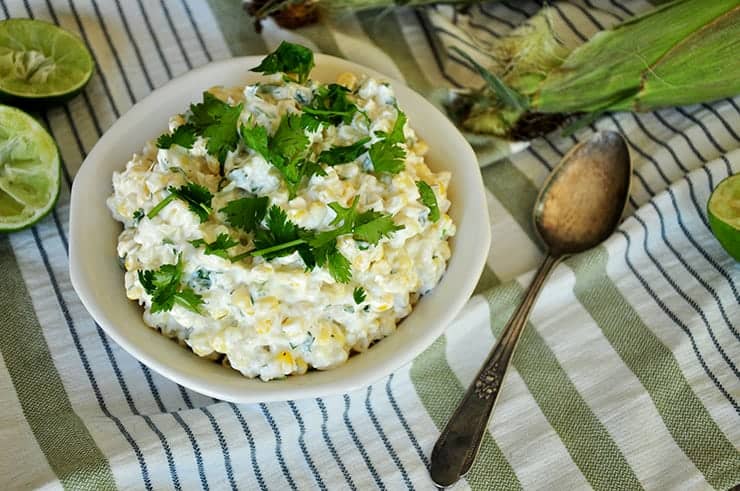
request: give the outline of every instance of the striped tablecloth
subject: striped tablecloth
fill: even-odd
[[[525,152],[483,168],[494,240],[478,292],[455,323],[417,361],[371,387],[338,397],[241,406],[209,399],[174,384],[147,369],[109,340],[87,314],[69,284],[67,253],[68,192],[77,168],[100,136],[131,105],[174,76],[215,59],[266,52],[285,38],[368,65],[427,94],[437,87],[480,83],[465,65],[447,53],[451,44],[475,52],[537,10],[535,2],[482,5],[463,15],[446,8],[351,15],[295,32],[282,31],[269,21],[258,35],[235,0],[0,0],[0,16],[44,18],[80,35],[92,49],[99,68],[82,96],[39,115],[58,141],[65,165],[61,197],[54,212],[35,227],[0,240],[0,488],[161,489],[432,489],[427,471],[429,452],[441,428],[513,309],[542,254],[527,218],[540,183],[575,139],[552,137],[535,140]],[[738,290],[740,267],[725,254],[708,231],[705,204],[711,189],[724,177],[740,170],[740,107],[738,99],[648,114],[605,116],[595,126],[621,130],[628,139],[636,166],[629,218],[605,244],[558,267],[544,291],[518,349],[476,466],[457,489],[637,489],[726,489],[740,482],[740,312]],[[562,36],[575,40],[650,6],[641,1],[575,0],[555,4]]]

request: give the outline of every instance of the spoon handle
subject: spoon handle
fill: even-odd
[[[515,347],[537,297],[549,274],[562,258],[559,256],[547,255],[537,272],[518,308],[510,319],[497,342],[442,432],[432,452],[430,473],[433,481],[439,486],[445,487],[453,484],[469,471],[477,454],[486,431],[492,410],[500,390],[504,376]]]

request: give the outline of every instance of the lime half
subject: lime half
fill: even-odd
[[[7,232],[21,229],[32,225],[45,216],[53,207],[59,194],[61,168],[58,150],[54,140],[36,120],[21,110],[7,106],[0,105],[0,232]]]
[[[740,261],[740,174],[736,174],[721,181],[712,193],[708,203],[708,214],[710,226],[715,236],[725,249],[736,261]]]
[[[29,19],[7,19],[0,22],[0,97],[7,101],[18,102],[53,103],[63,101],[79,93],[89,80],[94,70],[94,62],[88,49],[80,39],[67,31],[47,22]]]

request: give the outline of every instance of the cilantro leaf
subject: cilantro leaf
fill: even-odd
[[[369,154],[375,172],[382,173],[396,174],[400,172],[404,169],[405,164],[404,160],[406,153],[404,149],[386,139],[374,143],[370,148]]]
[[[176,198],[183,200],[188,204],[190,210],[199,216],[201,223],[206,221],[211,211],[211,201],[213,196],[208,189],[200,185],[190,182],[178,189],[170,185],[167,189],[171,194],[158,203],[147,215],[149,219],[153,218],[168,204]]]
[[[183,287],[182,289],[174,294],[174,301],[184,307],[196,313],[200,313],[199,307],[203,303],[202,296],[194,292],[191,288],[187,287]]]
[[[270,154],[268,146],[268,135],[265,127],[258,125],[252,126],[254,127],[241,126],[240,131],[245,146],[254,150],[261,155],[269,162]]]
[[[387,136],[387,140],[391,142],[396,144],[405,142],[405,138],[403,130],[407,121],[406,114],[396,107],[397,111],[397,118],[391,131]]]
[[[354,228],[353,235],[353,239],[373,244],[377,244],[381,238],[390,236],[390,234],[404,228],[402,225],[395,225],[391,216],[381,214],[378,212],[369,211],[362,214],[358,217],[358,225]]]
[[[300,45],[282,41],[278,48],[273,52],[267,55],[256,68],[255,67],[249,70],[259,72],[265,74],[284,73],[287,75],[294,74],[297,78],[291,80],[303,83],[307,80],[314,63],[313,53],[310,49]]]
[[[168,149],[173,145],[178,145],[184,148],[191,149],[196,139],[196,131],[194,126],[186,123],[177,127],[172,133],[166,133],[161,135],[157,140],[156,144],[158,148],[164,149]]]
[[[269,201],[269,197],[246,197],[227,202],[225,207],[218,210],[226,215],[226,221],[232,226],[243,230],[249,232],[256,230],[264,218],[266,214]]]
[[[296,251],[303,250],[302,257],[309,251],[305,246],[305,241],[303,236],[307,235],[307,231],[288,219],[287,214],[279,206],[273,205],[268,211],[265,221],[266,228],[256,230],[254,241],[256,250],[252,251],[250,255],[257,256],[262,256],[266,259],[270,259],[291,254]]]
[[[334,125],[338,125],[342,123],[349,124],[358,110],[357,106],[346,97],[351,92],[345,87],[338,84],[321,85],[316,91],[311,103],[302,107],[303,111],[317,121]]]
[[[220,164],[221,175],[223,175],[224,165],[228,152],[235,150],[239,139],[237,125],[242,109],[242,103],[234,106],[222,101],[206,90],[203,94],[203,103],[190,105],[191,115],[189,122],[198,134],[207,139],[206,146],[208,153],[216,157]]]
[[[435,222],[439,220],[440,216],[440,212],[434,191],[425,181],[417,181],[416,184],[420,194],[420,200],[429,210],[429,218],[431,222]]]
[[[205,244],[205,249],[204,254],[209,255],[215,255],[226,259],[230,259],[227,250],[239,244],[239,242],[234,240],[226,233],[219,234],[214,242],[208,243],[201,239],[190,241],[191,245],[197,248]]]
[[[303,128],[300,115],[294,114],[286,114],[281,120],[279,125],[275,133],[270,140],[269,146],[272,157],[279,156],[288,161],[294,160],[305,150],[309,143],[309,139]]]
[[[353,298],[356,304],[358,305],[365,301],[366,297],[366,293],[363,287],[356,287],[353,291]]]
[[[337,250],[335,245],[328,256],[327,266],[332,277],[339,283],[348,283],[351,279],[351,262]]]
[[[331,149],[323,151],[318,156],[317,161],[331,166],[343,164],[352,162],[369,150],[364,145],[371,140],[367,137],[347,146],[332,147]]]
[[[407,120],[406,116],[401,110],[397,108],[397,117],[391,132],[385,135],[385,138],[374,143],[370,148],[369,155],[373,164],[374,171],[383,173],[396,174],[403,170],[406,151],[397,145],[406,141],[403,130]]]
[[[132,216],[132,218],[137,225],[145,215],[144,211],[142,208],[138,208],[140,209],[135,210]]]
[[[157,270],[138,270],[138,278],[145,291],[152,297],[151,306],[151,312],[170,311],[176,302],[194,312],[199,313],[199,306],[203,303],[201,295],[195,294],[190,288],[180,285],[183,267],[181,256],[178,255],[177,263],[173,264],[164,264]]]

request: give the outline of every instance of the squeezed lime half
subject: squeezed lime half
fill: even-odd
[[[21,110],[0,104],[0,232],[8,232],[22,229],[32,225],[45,216],[53,207],[59,195],[61,167],[57,146],[47,131],[33,118]]]
[[[77,36],[48,22],[30,19],[7,19],[0,22],[0,96],[4,101],[37,103],[41,104],[61,102],[78,94],[89,80],[94,70],[93,58],[86,46]]]
[[[707,207],[710,226],[715,236],[725,249],[736,261],[740,261],[740,174],[736,174],[721,181],[711,194]]]

